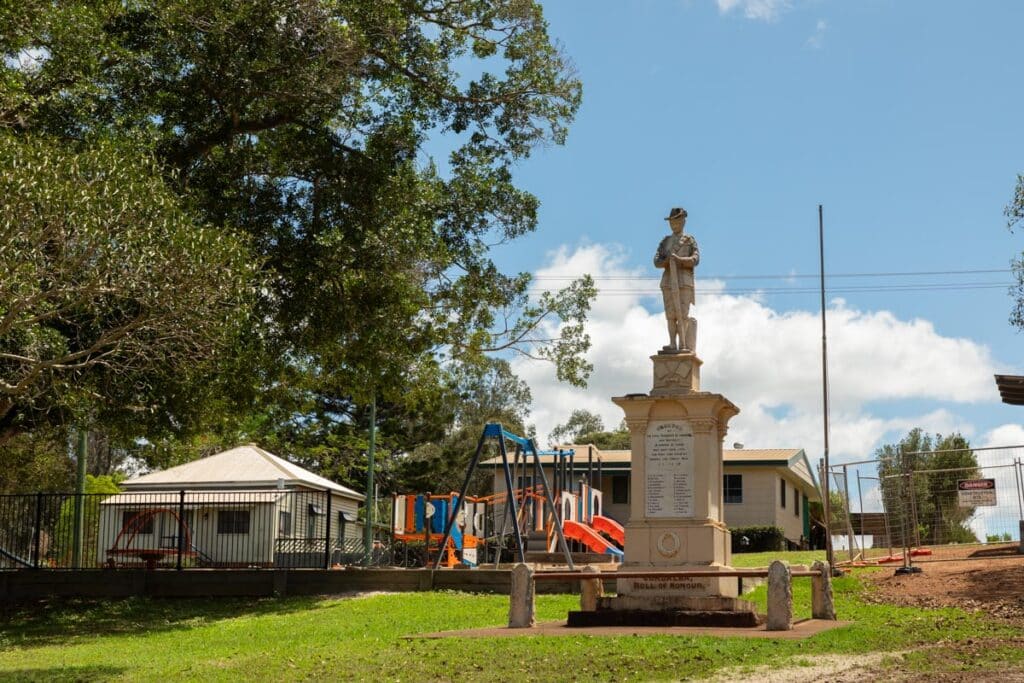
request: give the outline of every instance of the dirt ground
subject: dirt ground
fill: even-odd
[[[873,587],[866,599],[891,604],[932,608],[950,606],[983,613],[1020,628],[1021,637],[998,640],[983,640],[941,644],[935,657],[946,661],[985,659],[987,653],[997,648],[1024,648],[1024,556],[1020,555],[1016,544],[1002,547],[948,547],[936,550],[932,556],[917,558],[915,565],[923,569],[919,574],[895,575],[895,568],[858,572],[864,581]],[[891,680],[919,682],[999,680],[1005,683],[1024,681],[1024,668],[1016,667],[983,671],[944,671],[925,674],[905,669],[898,662],[880,669],[877,661],[866,660],[828,677],[833,681],[870,680],[878,676]]]
[[[945,548],[931,557],[916,558],[915,565],[923,569],[920,574],[895,575],[895,568],[860,572],[861,578],[873,586],[872,599],[890,604],[929,607],[953,606],[969,610],[980,610],[996,617],[1017,621],[1024,625],[1024,556],[1020,555],[1015,545],[992,548],[967,547],[963,548]]]
[[[989,653],[998,648],[1024,649],[1024,556],[1020,555],[1016,545],[991,548],[965,546],[936,549],[932,556],[916,558],[915,565],[922,568],[921,574],[895,575],[896,566],[887,566],[881,569],[853,569],[857,576],[873,587],[864,598],[879,603],[933,608],[950,606],[984,613],[1020,628],[1020,636],[995,640],[983,639],[944,643],[923,648],[918,654],[925,653],[931,661],[937,662],[936,670],[924,673],[917,667],[904,666],[900,659],[912,652],[880,653],[856,657],[816,657],[813,666],[767,667],[751,672],[722,671],[716,681],[735,683],[808,683],[827,680],[831,683],[860,683],[877,680],[896,681],[907,683],[933,683],[937,681],[960,683],[997,680],[1001,683],[1024,683],[1024,667],[1012,665],[990,669],[965,671],[943,670],[946,663],[984,661]]]

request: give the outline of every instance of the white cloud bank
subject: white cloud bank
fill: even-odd
[[[763,21],[775,21],[781,13],[790,9],[792,3],[788,0],[715,0],[720,13],[725,14],[735,11],[741,12],[745,18]]]
[[[987,347],[970,340],[941,336],[927,320],[902,320],[887,311],[858,311],[839,299],[832,300],[828,312],[831,415],[831,451],[833,462],[868,458],[885,436],[898,438],[917,425],[930,432],[973,434],[973,425],[962,423],[947,405],[991,400],[994,365]],[[821,327],[818,311],[777,312],[756,297],[722,294],[722,283],[698,278],[697,303],[692,312],[699,322],[697,350],[702,360],[702,389],[722,393],[740,407],[742,413],[732,421],[726,443],[742,442],[749,448],[802,447],[814,461],[822,453]],[[652,294],[657,281],[620,279],[655,275],[653,268],[628,266],[621,246],[596,244],[554,252],[539,276],[591,273],[602,290],[586,323],[593,344],[588,356],[595,368],[587,389],[581,390],[558,383],[549,364],[520,359],[512,361],[516,371],[531,387],[534,399],[531,417],[542,439],[576,407],[600,414],[609,429],[618,425],[623,415],[609,397],[650,390],[652,382],[651,356],[668,341],[660,294]],[[916,413],[896,402],[916,400],[942,402]]]

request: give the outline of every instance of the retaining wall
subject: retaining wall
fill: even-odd
[[[359,591],[415,591],[448,590],[484,593],[510,594],[511,570],[358,569],[332,570],[295,569],[291,570],[258,569],[246,570],[190,570],[185,571],[163,570],[148,571],[142,570],[18,571],[0,572],[0,603],[54,597],[120,598],[136,596],[171,598],[202,597],[263,597],[297,595],[326,595]],[[551,581],[537,586],[540,593],[575,593],[579,591],[578,581]]]

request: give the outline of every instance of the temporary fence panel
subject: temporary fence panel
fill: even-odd
[[[917,560],[990,556],[994,550],[972,552],[964,546],[1005,546],[1009,552],[1022,547],[1021,535],[1024,530],[1024,446],[902,453],[895,458],[860,461],[832,466],[829,481],[832,504],[830,521],[837,560],[891,556],[917,549],[913,554]]]

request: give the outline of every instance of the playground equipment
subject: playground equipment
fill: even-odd
[[[394,494],[392,509],[392,531],[394,540],[408,542],[424,541],[428,563],[433,551],[438,553],[436,558],[450,568],[461,563],[471,567],[477,566],[479,562],[478,549],[483,546],[486,535],[488,501],[470,497],[463,502],[459,494],[432,495],[428,494]],[[446,539],[444,533],[449,511],[456,507],[464,507],[457,524]]]
[[[485,513],[500,504],[502,508],[499,547],[503,546],[506,530],[511,527],[519,562],[526,562],[526,546],[523,536],[541,540],[547,553],[561,551],[569,568],[573,569],[574,565],[567,539],[580,542],[590,550],[607,554],[620,559],[623,555],[620,547],[624,540],[624,530],[613,520],[603,516],[601,491],[581,482],[573,491],[571,462],[574,450],[538,451],[534,441],[509,432],[497,423],[488,423],[484,428],[459,494],[451,494],[442,538],[436,547],[447,549],[437,555],[434,566],[438,569],[446,556],[451,563],[449,546],[458,546],[454,538],[464,537],[467,520],[476,520],[480,511]],[[466,498],[466,492],[487,441],[495,441],[500,455],[506,491],[483,498]],[[550,487],[541,456],[551,456],[554,467],[555,488]],[[515,445],[514,461],[510,465],[506,441]],[[533,483],[516,488],[513,483],[516,478]],[[521,462],[523,475],[532,474],[528,477],[513,477],[513,467],[519,474]],[[482,524],[478,529],[487,537],[487,530]],[[462,508],[472,504],[467,515]],[[601,532],[608,533],[612,541],[602,536]],[[498,525],[495,519],[492,532]]]

